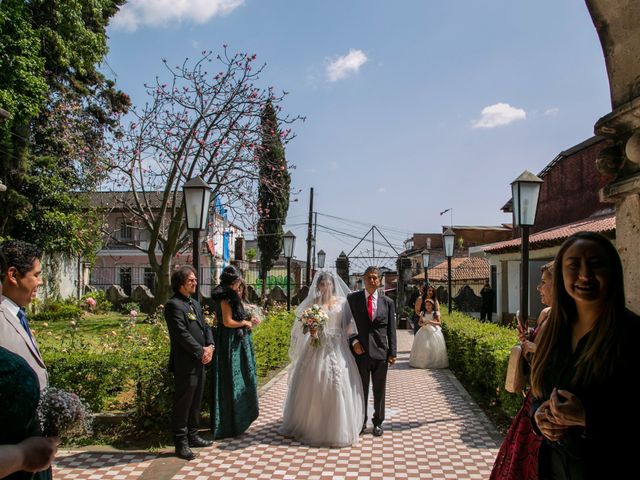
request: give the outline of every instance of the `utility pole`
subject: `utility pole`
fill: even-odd
[[[316,256],[317,224],[317,212],[314,212],[314,220],[313,239],[313,243],[312,264],[312,271],[314,271],[315,273],[316,267]]]
[[[308,287],[311,283],[311,255],[312,251],[313,231],[313,194],[314,190],[312,186],[310,189],[310,196],[309,215],[308,224],[307,247],[306,274],[306,284]]]

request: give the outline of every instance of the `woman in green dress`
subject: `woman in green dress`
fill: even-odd
[[[215,337],[216,348],[212,368],[213,399],[211,405],[211,429],[215,439],[234,437],[244,432],[258,416],[259,411],[258,402],[255,356],[251,333],[252,323],[243,306],[240,296],[243,281],[239,272],[234,266],[227,266],[220,275],[220,284],[213,292],[217,322]]]

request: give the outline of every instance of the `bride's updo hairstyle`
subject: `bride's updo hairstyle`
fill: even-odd
[[[220,284],[223,286],[228,287],[232,285],[236,281],[242,277],[240,273],[234,266],[230,265],[225,267],[222,272],[220,276]]]
[[[318,276],[316,287],[316,299],[321,302],[324,300],[328,300],[335,296],[336,290],[334,280],[331,274],[327,272],[321,272]],[[324,295],[328,297],[323,299],[323,294],[319,286],[324,282],[330,284],[330,291]]]

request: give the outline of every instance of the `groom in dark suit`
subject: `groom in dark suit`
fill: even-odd
[[[173,372],[175,390],[172,417],[172,427],[176,456],[188,460],[196,458],[190,447],[208,447],[212,442],[201,438],[198,433],[200,411],[205,379],[205,365],[211,362],[213,353],[213,338],[211,330],[205,322],[200,304],[191,296],[196,293],[197,281],[195,271],[192,267],[185,266],[174,271],[171,277],[171,285],[175,294],[165,305],[165,316],[170,338],[169,370]]]
[[[374,401],[374,410],[372,419],[374,427],[373,436],[381,436],[383,432],[382,425],[385,418],[385,404],[386,382],[388,366],[394,364],[396,360],[396,328],[395,307],[393,301],[384,295],[379,295],[377,290],[380,284],[380,271],[375,267],[368,267],[364,274],[365,290],[353,293],[348,296],[348,302],[358,330],[358,334],[353,336],[350,340],[355,356],[363,386],[365,419],[361,434],[365,431],[366,426],[369,385],[371,379]]]

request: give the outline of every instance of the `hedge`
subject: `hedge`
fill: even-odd
[[[511,347],[519,341],[515,330],[490,323],[483,323],[473,318],[454,311],[451,315],[443,314],[442,327],[447,345],[450,368],[455,375],[480,393],[496,403],[507,413],[513,417],[522,405],[523,397],[519,394],[511,394],[504,389],[508,359]]]
[[[76,393],[86,401],[92,411],[99,412],[110,406],[115,401],[115,397],[127,388],[127,381],[131,375],[131,370],[125,354],[121,352],[97,353],[79,350],[72,352],[52,352],[44,355],[44,359],[49,375],[49,382],[52,386]]]
[[[81,308],[77,305],[61,303],[57,303],[49,305],[48,307],[41,312],[29,315],[29,320],[37,322],[51,322],[64,320],[65,321],[69,321],[73,320],[77,321],[81,319],[82,312]]]
[[[295,316],[293,311],[288,312],[284,309],[277,309],[273,308],[263,323],[256,328],[253,334],[253,340],[255,351],[257,371],[258,377],[264,377],[271,371],[281,367],[288,362],[288,352],[290,341],[290,332]]]

